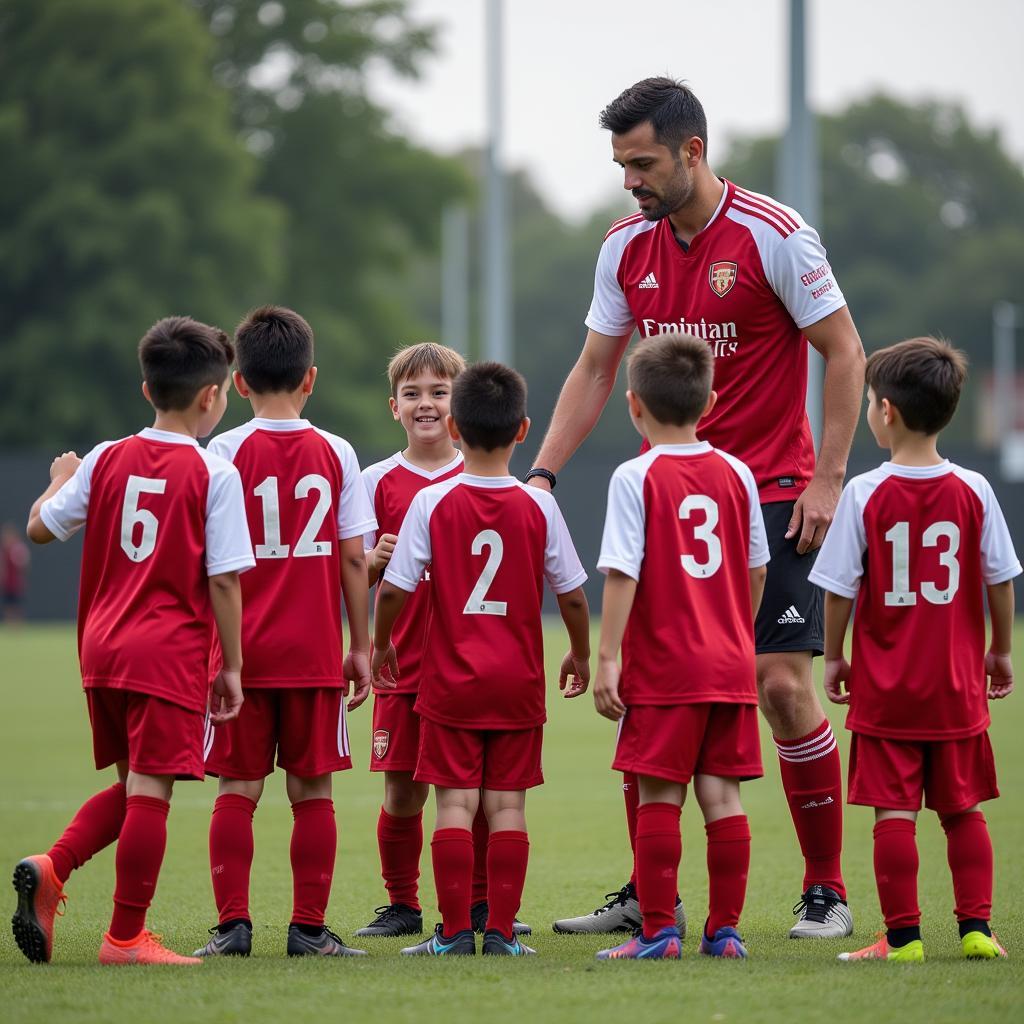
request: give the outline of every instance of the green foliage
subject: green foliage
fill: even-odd
[[[276,203],[254,195],[255,161],[239,146],[231,128],[226,93],[211,82],[206,66],[211,42],[195,14],[176,0],[5,0],[0,11],[0,147],[4,154],[4,187],[0,192],[0,304],[5,310],[5,335],[0,357],[6,400],[0,407],[0,436],[8,445],[81,445],[136,429],[145,417],[134,356],[134,343],[154,320],[170,313],[184,313],[230,326],[241,309],[261,298],[279,278],[281,261],[277,242],[283,217]]]

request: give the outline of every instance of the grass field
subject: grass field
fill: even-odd
[[[589,697],[565,703],[552,691],[545,751],[546,785],[529,796],[531,859],[521,918],[533,925],[537,957],[524,960],[409,961],[399,957],[400,940],[370,942],[366,961],[290,961],[282,954],[290,909],[289,812],[281,776],[272,779],[256,817],[256,858],[253,871],[254,958],[210,963],[197,968],[101,969],[94,960],[108,918],[113,881],[113,849],[107,850],[70,879],[67,916],[58,922],[53,965],[29,966],[5,929],[0,943],[0,1016],[5,1021],[239,1022],[322,1019],[394,1022],[466,1019],[534,1021],[883,1021],[918,1022],[1019,1019],[1024,958],[1024,918],[1016,901],[1024,880],[1024,694],[996,705],[992,733],[1004,797],[986,807],[997,853],[995,926],[1012,959],[969,964],[960,960],[943,836],[934,815],[924,815],[919,826],[926,965],[839,964],[836,952],[868,943],[881,922],[871,871],[871,811],[849,809],[844,863],[857,930],[852,941],[796,942],[785,939],[801,884],[801,864],[772,749],[764,748],[767,777],[743,788],[754,844],[743,930],[751,956],[747,962],[704,961],[688,938],[682,963],[595,963],[593,955],[605,939],[554,936],[549,923],[556,917],[589,911],[628,877],[628,850],[617,778],[609,769],[613,727],[596,715]],[[91,767],[88,723],[78,681],[74,631],[68,627],[0,630],[3,702],[0,742],[0,867],[47,848],[82,801],[105,782]],[[207,864],[207,828],[215,784],[178,785],[172,806],[167,854],[149,924],[175,949],[187,952],[202,944],[215,917]],[[350,719],[356,769],[339,777],[334,790],[341,838],[329,922],[347,939],[383,900],[375,840],[381,782],[366,771],[370,715],[368,705]],[[702,823],[695,805],[684,809],[681,891],[695,924],[703,920],[707,896]],[[434,905],[428,846],[423,861],[423,901],[429,923]],[[562,640],[551,632],[548,645],[549,669],[562,653]],[[1024,630],[1018,629],[1017,652],[1024,648]]]

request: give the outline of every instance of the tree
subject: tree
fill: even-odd
[[[0,407],[0,435],[7,444],[80,445],[137,429],[143,416],[134,344],[158,317],[181,312],[230,327],[245,307],[259,300],[278,281],[282,261],[277,243],[284,218],[276,202],[254,195],[255,163],[231,130],[227,94],[208,77],[210,40],[196,14],[176,0],[4,0],[0,12],[0,145],[4,153],[4,187],[0,192],[0,305],[6,312],[0,365],[8,400]]]

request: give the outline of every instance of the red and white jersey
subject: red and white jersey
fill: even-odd
[[[965,738],[984,731],[989,723],[984,666],[986,635],[983,587],[1007,581],[1022,572],[1000,506],[983,476],[945,461],[937,466],[909,467],[889,463],[852,479],[843,492],[835,517],[809,577],[814,584],[855,602],[848,728],[858,733],[897,740],[937,740]]]
[[[606,573],[614,568],[639,582],[623,640],[620,694],[626,706],[698,703],[757,703],[754,638],[749,570],[769,562],[769,549],[754,476],[742,462],[704,442],[693,444],[660,444],[618,467],[612,477],[598,569]]]
[[[256,418],[211,440],[208,448],[232,462],[241,475],[257,567],[243,579],[243,685],[247,687],[330,687],[342,685],[343,641],[341,618],[341,559],[338,541],[362,535],[376,525],[363,485],[356,456],[349,442],[312,426],[308,421]]]
[[[377,520],[378,530],[363,537],[367,552],[375,546],[381,533],[398,534],[413,499],[423,488],[461,473],[463,465],[463,454],[459,451],[450,463],[435,470],[426,470],[414,465],[399,453],[364,469],[362,475]],[[425,642],[430,586],[430,568],[428,564],[414,593],[409,597],[393,630],[392,640],[399,654],[399,676],[396,689],[387,693],[415,693],[418,687]],[[390,674],[385,667],[384,675],[390,679]]]
[[[636,328],[643,339],[663,333],[687,333],[705,339],[715,355],[714,385],[719,401],[698,427],[699,436],[743,459],[756,476],[762,502],[793,501],[813,476],[814,448],[806,413],[807,343],[801,331],[846,305],[818,235],[794,210],[726,181],[721,203],[706,227],[683,249],[675,237],[668,217],[652,223],[638,213],[615,222],[606,236],[597,262],[594,297],[585,324],[594,331],[611,336],[628,335]]]
[[[431,590],[426,639],[416,711],[425,718],[448,726],[479,729],[521,729],[541,725],[546,719],[542,624],[543,581],[558,595],[578,588],[587,579],[557,504],[550,494],[521,484],[513,477],[480,477],[464,473],[418,492],[408,511],[384,579],[405,591],[415,591],[426,567],[431,565]]]
[[[79,649],[84,687],[106,687],[148,694],[191,709],[205,711],[208,697],[210,648],[216,634],[207,577],[250,569],[254,564],[239,475],[229,463],[198,446],[194,438],[149,427],[128,438],[100,444],[86,455],[75,474],[40,509],[41,520],[63,542],[85,525],[78,617]]]

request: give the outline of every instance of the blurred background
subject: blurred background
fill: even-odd
[[[709,160],[715,171],[752,189],[789,198],[779,173],[790,150],[790,3],[785,0],[735,0],[726,6],[655,0],[633,5],[579,0],[77,0],[0,0],[0,382],[0,523],[14,523],[3,535],[3,586],[12,617],[62,618],[74,615],[78,544],[35,549],[29,566],[19,538],[29,503],[44,488],[51,456],[135,431],[148,422],[135,357],[136,340],[158,317],[182,312],[230,330],[251,306],[271,301],[296,307],[315,327],[320,375],[308,413],[317,423],[352,440],[364,466],[405,444],[387,409],[386,360],[399,344],[437,338],[480,358],[499,344],[528,379],[534,430],[516,466],[526,468],[584,336],[596,255],[609,221],[633,209],[596,116],[625,86],[654,73],[684,78],[704,102],[709,120]],[[807,0],[805,45],[813,182],[808,206],[792,200],[819,229],[868,351],[914,334],[940,333],[968,352],[972,368],[969,388],[944,444],[946,454],[989,475],[1024,549],[1024,380],[1013,357],[1024,321],[1024,5],[1020,0],[835,4]],[[596,558],[607,476],[638,447],[620,398],[613,398],[598,428],[561,478],[558,495],[586,564]],[[485,289],[487,238],[500,250],[504,299]],[[859,472],[882,456],[861,431],[849,467]],[[225,425],[243,420],[249,408],[234,396]]]

